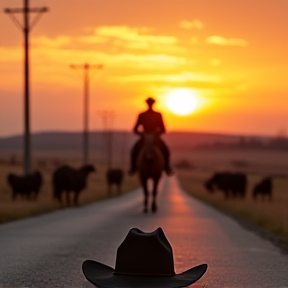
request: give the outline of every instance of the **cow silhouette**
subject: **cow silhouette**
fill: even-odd
[[[264,199],[266,195],[271,202],[272,200],[272,189],[273,187],[272,182],[272,178],[270,177],[265,177],[258,183],[254,186],[253,191],[253,197],[256,202],[258,196],[262,196],[262,199]]]
[[[247,182],[247,178],[245,174],[243,173],[221,172],[217,172],[212,175],[212,177],[205,182],[204,185],[208,191],[212,193],[217,190],[219,190],[223,192],[226,199],[233,197],[233,198],[237,197],[244,198],[246,194]]]
[[[38,195],[40,190],[43,183],[43,179],[41,174],[39,171],[35,171],[35,172],[27,174],[22,176],[11,173],[7,175],[7,181],[10,186],[12,189],[12,200],[16,200],[17,195],[21,196],[22,198],[31,199],[31,195],[33,200],[37,200]]]
[[[64,165],[55,170],[53,177],[54,198],[58,200],[62,205],[62,195],[65,191],[66,195],[66,205],[69,206],[70,204],[70,193],[74,194],[73,203],[75,207],[79,205],[78,201],[79,195],[82,190],[86,188],[88,175],[92,172],[97,171],[93,165],[86,165],[78,169],[73,168],[66,165]]]
[[[112,186],[115,185],[117,188],[117,193],[120,194],[121,194],[122,182],[123,182],[124,174],[122,169],[109,169],[106,173],[106,179],[108,187],[108,195],[111,195]]]

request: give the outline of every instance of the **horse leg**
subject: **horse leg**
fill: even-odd
[[[257,194],[254,190],[253,194],[253,198],[255,202],[257,199]]]
[[[62,198],[62,192],[65,192],[61,190],[58,190],[55,192],[56,198],[60,204],[61,205],[63,205]]]
[[[38,189],[35,193],[34,200],[36,201],[38,199],[39,191]]]
[[[80,191],[79,192],[78,190],[74,192],[74,206],[79,206],[78,199],[78,198]]]
[[[122,194],[121,193],[121,189],[122,191],[121,187],[122,189],[121,184],[122,183],[118,183],[117,185],[118,195]]]
[[[111,184],[109,182],[107,189],[107,193],[109,198],[111,195]]]
[[[143,212],[146,213],[147,213],[148,209],[147,207],[148,205],[148,196],[149,196],[148,194],[147,179],[146,180],[143,176],[143,178],[141,178],[141,183],[143,188],[144,196],[144,208]]]
[[[66,193],[66,205],[69,206],[70,206],[70,197],[69,192],[71,191],[67,190],[65,191]]]
[[[157,190],[159,182],[159,178],[155,179],[154,180],[153,182],[154,182],[152,195],[153,195],[152,205],[151,209],[153,213],[157,211],[156,198],[157,194]]]

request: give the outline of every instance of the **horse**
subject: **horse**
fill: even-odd
[[[144,194],[144,213],[147,213],[148,209],[147,207],[148,205],[149,192],[148,189],[148,179],[151,179],[153,182],[152,196],[153,196],[151,208],[152,213],[157,211],[156,199],[158,186],[164,167],[164,157],[160,149],[157,145],[157,140],[158,136],[154,133],[143,133],[143,144],[142,148],[139,152],[137,159],[137,170],[140,182],[142,186]]]

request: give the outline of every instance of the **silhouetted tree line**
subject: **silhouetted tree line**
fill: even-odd
[[[288,151],[288,138],[282,135],[278,135],[277,137],[269,139],[265,138],[248,137],[244,137],[244,136],[239,137],[238,141],[232,142],[216,141],[212,143],[208,144],[202,144],[197,146],[197,148],[223,149],[266,149]]]

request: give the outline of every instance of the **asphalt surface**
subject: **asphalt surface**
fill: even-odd
[[[0,287],[66,287],[94,287],[85,278],[81,270],[82,262],[87,259],[96,260],[115,268],[116,251],[131,227],[136,227],[146,232],[150,232],[161,226],[173,248],[174,256],[175,272],[180,273],[194,266],[204,263],[208,263],[208,269],[205,275],[191,287],[236,288],[240,287],[271,288],[288,288],[288,256],[282,253],[277,247],[250,231],[246,230],[235,221],[227,216],[185,194],[179,187],[176,177],[163,179],[158,196],[158,205],[159,209],[156,214],[142,214],[143,195],[140,189],[119,197],[78,208],[69,208],[40,216],[0,225]]]

